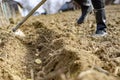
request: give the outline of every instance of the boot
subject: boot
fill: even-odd
[[[105,36],[107,34],[105,29],[107,28],[106,25],[106,23],[104,22],[106,22],[105,9],[97,9],[96,11],[95,9],[96,18],[97,28],[95,33],[96,35]]]
[[[80,17],[77,22],[79,24],[83,23],[87,17],[87,16],[91,11],[92,13],[92,6],[90,0],[80,0],[82,1],[76,0],[78,1],[80,6],[81,6],[81,11],[82,13]]]

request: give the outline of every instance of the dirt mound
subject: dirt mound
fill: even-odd
[[[120,46],[120,31],[119,33],[120,29],[118,26],[120,26],[120,14],[119,16],[120,11],[118,9],[119,5],[115,6],[108,6],[107,9],[107,15],[108,23],[107,21],[109,35],[106,37],[101,37],[103,38],[97,37],[98,38],[91,37],[91,34],[94,33],[95,29],[95,20],[93,15],[91,15],[88,19],[85,24],[77,25],[76,24],[76,19],[79,15],[79,11],[69,12],[52,15],[41,16],[31,17],[26,23],[21,26],[21,30],[26,34],[26,38],[17,38],[12,34],[5,29],[0,30],[0,79],[3,80],[25,80],[29,79],[38,80],[90,80],[88,79],[95,80],[119,80],[120,78],[120,50],[119,52]],[[116,15],[116,17],[113,16]],[[114,11],[115,13],[112,12]]]
[[[74,75],[74,76],[78,74],[79,72],[84,70],[89,69],[94,65],[98,66],[102,66],[102,63],[98,57],[90,53],[92,53],[91,51],[87,51],[83,49],[78,49],[75,47],[79,47],[77,42],[78,40],[75,35],[71,34],[72,33],[63,31],[62,33],[61,29],[57,28],[55,27],[57,26],[52,26],[52,28],[48,26],[47,26],[41,22],[37,20],[38,21],[34,21],[31,26],[32,29],[28,32],[25,31],[26,34],[27,32],[28,37],[24,40],[22,41],[26,44],[33,47],[31,52],[36,53],[34,54],[35,56],[37,55],[36,59],[40,59],[42,63],[41,66],[42,67],[38,69],[38,67],[34,66],[37,77],[36,80],[38,80],[42,78],[45,79],[57,79],[59,78],[55,76],[57,75],[57,76],[64,73],[67,74]],[[31,30],[35,30],[36,31],[33,31]],[[85,57],[88,56],[90,57]],[[26,29],[22,29],[24,30]],[[94,59],[94,63],[93,61]],[[42,75],[41,73],[42,71]],[[41,75],[43,76],[40,76]]]
[[[6,32],[1,30],[0,33],[0,80],[21,80],[20,76],[21,77],[25,77],[24,75],[20,75],[26,71],[22,70],[24,68],[23,64],[24,66],[25,64],[24,60],[25,61],[24,57],[26,56],[27,50],[25,47],[20,41],[10,34]]]

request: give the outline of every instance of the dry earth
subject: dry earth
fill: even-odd
[[[94,37],[90,36],[95,32],[95,25],[96,27],[95,21],[94,14],[89,15],[88,19],[84,24],[78,25],[76,24],[76,20],[79,16],[80,15],[80,11],[71,11],[57,14],[53,15],[40,16],[32,17],[25,23],[21,26],[21,30],[25,33],[26,37],[25,38],[17,37],[10,31],[13,26],[15,26],[17,22],[21,20],[21,18],[16,18],[14,22],[12,22],[10,26],[2,27],[0,27],[0,80],[120,80],[120,5],[115,5],[111,6],[106,6],[107,24],[108,28],[107,31],[109,35],[108,35],[104,37]]]

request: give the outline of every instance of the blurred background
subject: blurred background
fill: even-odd
[[[9,24],[9,19],[12,18],[16,17],[18,15],[23,16],[23,17],[27,15],[38,3],[42,1],[43,0],[0,0],[0,26],[5,26]],[[66,11],[73,10],[73,11],[81,8],[80,7],[74,0],[48,0],[44,3],[46,4],[43,4],[38,10],[37,9],[33,15],[34,16],[40,15],[53,14]],[[106,5],[116,5],[120,4],[120,0],[105,0]]]

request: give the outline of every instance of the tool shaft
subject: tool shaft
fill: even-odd
[[[23,19],[22,21],[17,24],[15,28],[13,28],[13,32],[15,32],[19,27],[20,29],[20,27],[32,14],[43,4],[48,0],[43,0],[38,4],[37,5],[37,6],[30,11],[28,15],[24,18]]]

